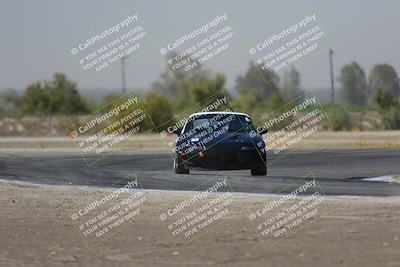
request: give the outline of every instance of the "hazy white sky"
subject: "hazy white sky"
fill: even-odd
[[[77,82],[80,88],[121,88],[120,68],[116,67],[95,81],[87,81],[72,58],[68,47],[78,39],[87,36],[123,17],[131,10],[139,15],[148,37],[143,53],[131,58],[127,65],[127,87],[148,88],[166,66],[164,59],[159,53],[159,49],[182,34],[199,26],[214,16],[226,13],[236,34],[227,52],[205,65],[215,72],[224,72],[228,77],[228,89],[233,86],[236,76],[246,70],[250,58],[248,48],[283,26],[285,22],[302,15],[307,8],[314,11],[320,24],[328,35],[335,52],[335,75],[339,74],[340,66],[355,60],[368,72],[373,65],[379,63],[390,63],[400,73],[400,54],[398,50],[400,44],[399,19],[400,1],[344,1],[231,1],[227,0],[223,1],[101,1],[97,0],[85,1],[72,0],[68,1],[45,0],[35,1],[2,0],[0,11],[0,89],[9,88],[24,88],[30,83],[37,80],[50,79],[54,72],[63,72],[71,79]],[[302,87],[307,88],[329,87],[328,51],[321,51],[314,57],[304,59],[296,65],[302,76]]]

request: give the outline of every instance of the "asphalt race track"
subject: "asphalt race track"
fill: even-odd
[[[141,187],[148,189],[171,190],[204,190],[221,175],[227,177],[233,192],[260,193],[282,193],[291,189],[290,185],[303,177],[313,175],[326,195],[358,195],[381,196],[400,196],[400,184],[392,183],[363,181],[361,178],[400,174],[400,149],[324,149],[322,150],[306,150],[292,152],[282,157],[269,155],[268,176],[251,176],[249,170],[231,171],[205,171],[195,170],[189,175],[176,175],[172,168],[173,161],[170,152],[152,151],[125,151],[115,152],[90,166],[83,160],[79,152],[57,152],[39,151],[35,152],[13,151],[0,153],[0,179],[6,179],[24,181],[35,183],[101,186],[118,186],[115,182],[124,177],[131,175],[139,176]]]

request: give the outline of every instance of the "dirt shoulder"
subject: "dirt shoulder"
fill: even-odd
[[[113,189],[100,189],[85,187],[35,185],[7,182],[0,182],[0,236],[0,266],[62,266],[149,266],[323,266],[400,266],[400,234],[399,230],[400,202],[398,197],[388,198],[377,198],[329,197],[325,199],[324,206],[329,207],[328,212],[324,213],[300,230],[280,240],[266,244],[245,216],[245,210],[278,198],[277,196],[234,194],[235,202],[223,225],[219,225],[188,244],[179,247],[163,225],[154,210],[162,210],[196,194],[192,192],[166,192],[146,191],[149,201],[145,203],[143,213],[138,216],[134,223],[93,248],[86,247],[67,210],[78,203],[99,193],[113,192]],[[128,193],[134,194],[135,190]]]

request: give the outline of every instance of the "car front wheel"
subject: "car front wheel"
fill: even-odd
[[[259,165],[254,168],[251,169],[251,175],[254,176],[263,176],[267,175],[267,167],[265,163],[260,163]]]
[[[189,174],[189,169],[185,168],[185,167],[182,160],[176,155],[175,154],[174,161],[174,169],[176,174]]]

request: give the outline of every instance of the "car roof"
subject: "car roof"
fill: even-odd
[[[191,117],[200,115],[215,114],[226,114],[230,115],[231,114],[236,115],[240,115],[250,117],[248,114],[239,112],[223,112],[216,111],[214,112],[200,112],[192,114],[188,117]]]

